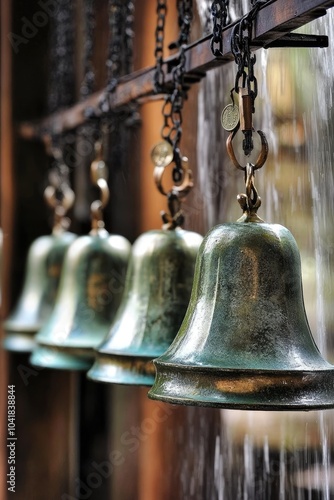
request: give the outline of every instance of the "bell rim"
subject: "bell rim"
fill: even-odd
[[[51,369],[60,370],[86,371],[90,369],[95,359],[90,356],[78,356],[70,352],[64,350],[53,348],[50,346],[38,345],[33,351],[29,359],[32,366]],[[46,354],[47,355],[44,362],[43,357]],[[50,365],[50,360],[52,361]]]
[[[330,410],[334,408],[334,403],[327,403],[309,404],[305,405],[296,403],[289,405],[285,404],[283,405],[272,403],[274,404],[258,403],[260,404],[242,403],[234,403],[226,402],[226,403],[210,401],[202,401],[184,398],[178,398],[164,395],[156,394],[150,390],[148,393],[148,398],[152,400],[159,401],[173,405],[186,406],[193,406],[205,408],[212,408],[226,410],[258,411],[303,411],[303,412],[319,410]]]
[[[155,363],[157,371],[155,382],[148,394],[148,398],[174,404],[219,408],[224,409],[288,411],[304,411],[334,408],[334,368],[322,370],[229,370],[225,370],[225,378],[223,369],[205,370],[206,369],[196,370],[178,365],[168,365],[168,367]],[[172,371],[178,374],[176,379],[173,375]]]
[[[87,373],[87,378],[93,381],[118,385],[141,386],[150,387],[153,385],[155,377],[155,370],[152,357],[140,356],[116,356],[109,354],[101,354],[99,353],[93,365]],[[110,368],[108,375],[106,368]],[[110,371],[114,373],[111,376]]]
[[[307,369],[303,368],[287,369],[267,369],[263,368],[259,369],[255,368],[246,368],[214,366],[196,365],[177,363],[172,363],[163,361],[159,359],[153,359],[153,362],[157,370],[161,367],[174,370],[195,371],[199,373],[213,372],[230,373],[243,373],[250,375],[254,373],[266,375],[271,374],[273,375],[278,373],[283,374],[292,375],[296,373],[311,373],[333,372],[334,377],[334,365],[332,365],[324,359],[322,359],[323,363],[323,368]]]
[[[16,353],[31,353],[36,347],[35,334],[36,332],[21,331],[17,332],[6,331],[6,335],[4,337],[2,341],[2,346],[6,351]]]

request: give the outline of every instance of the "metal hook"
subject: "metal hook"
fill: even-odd
[[[73,191],[68,184],[63,183],[60,188],[61,194],[62,196],[60,200],[57,196],[57,192],[60,190],[55,187],[56,186],[48,185],[44,191],[44,197],[47,203],[54,211],[53,233],[60,232],[68,228],[70,221],[65,217],[67,212],[72,206],[74,202],[75,196]]]
[[[259,155],[254,165],[253,164],[253,169],[256,170],[262,167],[267,159],[268,155],[269,148],[268,147],[268,143],[265,134],[260,130],[257,131],[261,139],[261,150]],[[236,157],[234,151],[232,142],[235,136],[239,129],[239,124],[229,135],[226,142],[227,151],[230,158],[235,167],[243,171],[247,171],[245,166],[241,166]]]
[[[107,180],[108,174],[108,170],[105,163],[103,159],[102,145],[102,141],[97,141],[95,144],[95,150],[96,156],[95,160],[91,163],[91,179],[94,184],[100,189],[100,199],[94,201],[91,205],[92,231],[95,231],[99,229],[104,227],[104,224],[102,211],[106,206],[109,200],[110,191],[109,190]]]
[[[182,179],[180,183],[172,186],[171,190],[167,192],[162,185],[162,181],[163,177],[166,167],[174,162],[171,161],[166,164],[160,165],[156,165],[154,169],[154,180],[157,187],[160,193],[165,196],[169,196],[170,192],[176,193],[181,200],[185,198],[189,193],[193,187],[193,179],[192,172],[188,166],[188,158],[184,156],[181,161],[182,170],[183,174]]]

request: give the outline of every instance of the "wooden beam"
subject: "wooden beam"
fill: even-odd
[[[259,12],[255,22],[252,46],[254,50],[267,45],[314,19],[326,14],[326,10],[334,6],[334,0],[273,0],[265,4]],[[21,123],[19,127],[19,134],[26,139],[42,138],[52,133],[58,133],[78,127],[86,121],[85,111],[89,108],[97,110],[106,90],[103,89],[82,102],[75,105],[69,109],[60,111],[40,121],[33,123]],[[207,36],[186,47],[186,78],[190,82],[197,81],[208,71],[232,60],[232,56],[230,48],[233,25],[230,25],[223,30],[223,52],[221,57],[217,58],[212,55],[210,47],[210,36]],[[116,109],[121,107],[134,100],[141,101],[154,96],[153,82],[154,78],[154,67],[150,67],[126,76],[121,79],[115,91],[110,97],[111,108]],[[175,54],[165,61],[164,68],[166,76],[165,80],[168,85],[172,79],[171,69],[178,63],[179,55]]]

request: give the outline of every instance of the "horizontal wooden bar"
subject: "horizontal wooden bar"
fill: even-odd
[[[254,23],[252,46],[254,50],[269,45],[292,31],[325,14],[326,10],[334,6],[334,0],[271,0],[261,8]],[[100,102],[105,94],[105,88],[81,102],[68,109],[60,111],[48,117],[37,122],[27,122],[19,124],[19,134],[26,139],[34,139],[60,133],[64,131],[74,129],[87,121],[86,110],[90,108],[98,111]],[[210,36],[201,39],[186,47],[185,51],[186,61],[186,73],[185,77],[190,83],[198,80],[209,70],[227,63],[233,58],[230,47],[233,25],[229,25],[223,31],[223,51],[220,57],[213,56],[210,47]],[[141,102],[154,96],[154,67],[150,67],[123,77],[120,81],[116,89],[110,96],[110,107],[115,110],[133,101]],[[175,54],[165,61],[164,67],[166,84],[170,83],[172,79],[171,69],[178,63],[179,54]]]

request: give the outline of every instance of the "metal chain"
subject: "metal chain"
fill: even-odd
[[[108,82],[110,89],[114,89],[121,74],[122,64],[122,58],[123,34],[123,24],[124,20],[123,15],[123,4],[122,0],[109,0],[109,37],[110,41],[108,55],[106,63],[107,68]]]
[[[252,9],[233,27],[231,38],[231,51],[234,57],[237,67],[234,89],[237,94],[240,88],[246,89],[246,95],[250,100],[251,112],[250,116],[255,113],[255,102],[258,92],[258,87],[257,80],[254,73],[254,68],[256,61],[256,55],[251,53],[251,46],[253,22],[255,19],[259,10],[268,0],[252,0]],[[243,148],[245,155],[249,155],[253,149],[252,130],[252,126],[247,130],[243,130],[244,135]]]
[[[109,0],[109,45],[107,61],[106,62],[108,83],[103,97],[100,103],[100,111],[104,114],[110,113],[110,101],[109,103],[110,94],[115,91],[120,77],[124,72],[132,66],[133,56],[133,18],[134,6],[132,0],[125,3],[121,0]]]
[[[235,91],[239,93],[239,86],[244,87],[246,86],[249,92],[253,97],[253,105],[257,94],[257,80],[254,74],[254,66],[256,62],[256,55],[251,53],[250,47],[252,38],[252,28],[253,22],[261,6],[262,6],[269,0],[252,0],[252,8],[233,28],[231,39],[231,50],[238,68],[235,80]],[[246,72],[245,67],[249,70]]]
[[[50,45],[50,65],[49,78],[48,101],[47,106],[49,115],[62,107],[66,107],[72,104],[74,100],[75,80],[73,60],[74,54],[74,17],[73,2],[68,2],[68,0],[59,0],[57,3],[57,8],[53,17],[50,32],[51,36]]]
[[[184,101],[187,96],[186,89],[184,85],[184,75],[186,58],[185,57],[185,46],[182,46],[180,52],[179,64],[172,69],[174,88],[172,93],[166,95],[162,111],[164,119],[164,121],[161,133],[162,138],[171,144],[173,149],[173,161],[175,162],[175,166],[173,170],[173,181],[177,183],[182,179],[182,156],[180,150],[180,143],[182,135],[182,112]]]
[[[177,41],[172,43],[169,48],[180,48],[178,63],[172,70],[173,89],[163,89],[164,83],[164,75],[162,67],[163,59],[163,39],[166,8],[166,3],[158,0],[155,57],[156,55],[156,69],[154,82],[156,91],[164,90],[166,95],[162,111],[164,121],[161,131],[161,136],[164,142],[159,144],[152,150],[151,157],[155,164],[154,177],[158,189],[163,195],[167,196],[169,213],[163,212],[161,213],[164,224],[163,229],[174,229],[183,224],[184,218],[181,207],[182,203],[193,186],[191,169],[189,171],[187,158],[181,156],[180,143],[182,135],[182,111],[187,89],[184,80],[186,58],[185,53],[186,45],[189,40],[191,21],[193,17],[192,2],[188,0],[178,1],[178,20],[180,31]],[[175,185],[167,193],[162,186],[162,179],[166,166],[173,164],[172,178]]]
[[[134,29],[134,17],[135,7],[133,1],[129,0],[125,3],[124,10],[124,32],[123,36],[124,42],[124,56],[123,69],[122,74],[130,74],[133,70],[133,51]]]
[[[182,156],[180,152],[180,143],[182,135],[182,112],[184,100],[187,96],[186,92],[186,88],[184,84],[184,76],[186,59],[185,56],[185,47],[189,40],[191,24],[193,17],[193,4],[191,0],[178,0],[178,17],[180,30],[178,40],[168,47],[178,47],[181,42],[179,60],[179,64],[172,69],[173,83],[173,91],[166,94],[165,100],[162,111],[164,122],[161,131],[161,138],[171,144],[173,149],[173,160],[175,164],[172,175],[173,181],[177,183],[181,181],[183,175],[182,160]]]
[[[213,31],[210,46],[212,54],[216,57],[223,56],[223,43],[222,32],[224,27],[230,22],[229,9],[229,0],[213,0],[211,7],[211,12],[213,20]]]
[[[96,25],[95,18],[95,0],[85,0],[84,5],[85,36],[84,49],[84,77],[80,89],[80,94],[83,99],[92,93],[94,89],[95,81],[95,76],[93,64],[94,33],[94,30]]]
[[[50,27],[50,50],[49,59],[50,63],[47,105],[48,113],[53,113],[64,107],[67,107],[74,103],[75,95],[75,77],[73,61],[74,57],[74,12],[73,3],[66,0],[59,0]],[[53,130],[47,130],[50,134],[50,142],[46,144],[47,154],[53,159],[51,165],[49,172],[49,186],[60,203],[64,196],[70,189],[69,168],[65,163],[63,158],[66,147],[72,137],[72,134],[60,134]]]
[[[156,10],[157,14],[157,22],[155,32],[155,52],[154,52],[156,63],[156,68],[154,76],[154,89],[157,94],[163,90],[165,77],[163,70],[163,64],[164,42],[165,23],[167,11],[167,7],[166,0],[157,0],[157,6]]]
[[[189,43],[189,39],[191,27],[191,23],[193,19],[193,4],[192,0],[177,0],[178,19],[179,33],[178,39],[169,45],[169,49],[174,49],[179,48],[183,45]]]

